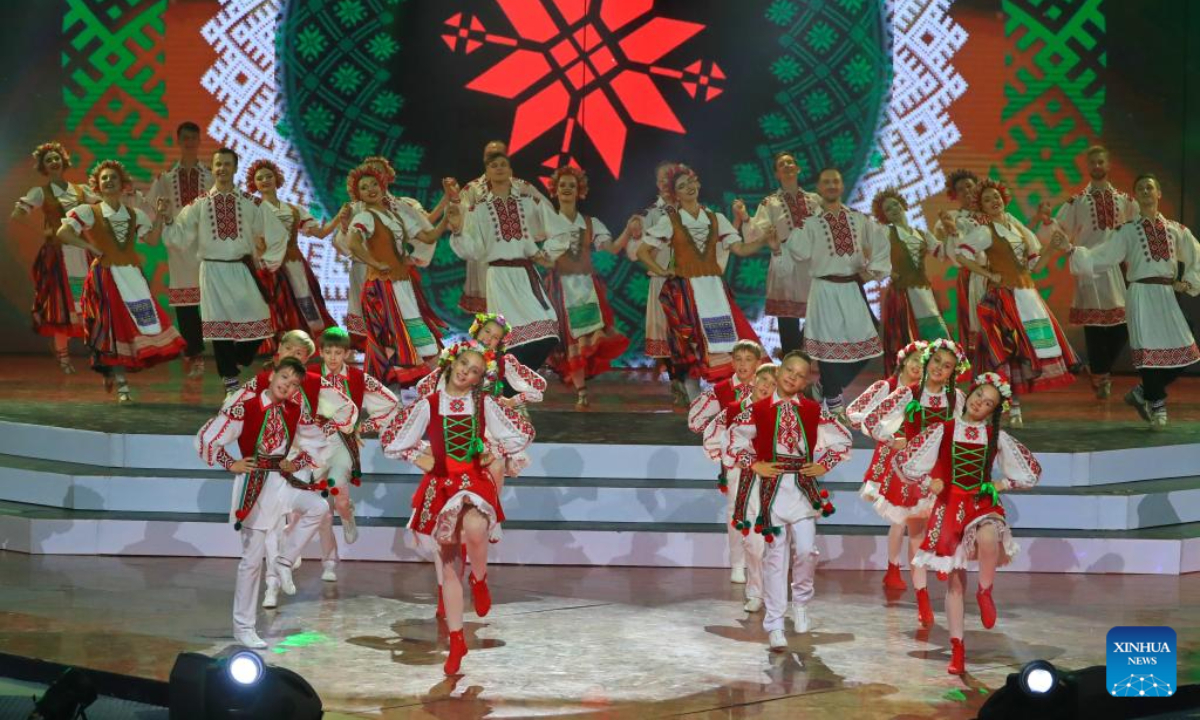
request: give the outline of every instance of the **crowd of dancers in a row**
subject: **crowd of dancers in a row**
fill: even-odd
[[[1174,292],[1200,293],[1200,247],[1187,229],[1160,216],[1158,179],[1138,177],[1134,200],[1107,185],[1107,152],[1088,151],[1093,183],[1051,217],[1049,205],[1037,209],[1037,235],[1005,211],[1010,199],[1003,184],[958,171],[948,181],[962,209],[940,216],[933,235],[911,227],[904,197],[888,190],[875,197],[873,218],[843,206],[841,173],[823,169],[814,195],[800,189],[795,157],[781,152],[774,161],[780,189],[764,198],[753,216],[737,201],[729,218],[701,204],[699,178],[682,163],[660,164],[656,204],[632,217],[615,240],[600,221],[578,211],[588,180],[577,167],[559,168],[548,186],[557,208],[529,183],[515,179],[501,143],[488,143],[482,176],[462,186],[447,177],[442,200],[431,212],[388,191],[396,176],[384,158],[369,158],[347,175],[348,205],[325,224],[277,197],[285,178],[276,164],[259,160],[245,172],[248,193],[235,188],[239,157],[227,148],[216,151],[207,169],[197,159],[198,128],[184,124],[178,132],[183,158],[144,195],[134,192],[126,168],[111,159],[96,164],[86,190],[63,179],[71,157],[60,144],[42,145],[34,155],[48,182],[20,200],[14,215],[42,206],[46,239],[35,264],[34,327],[53,338],[64,371],[71,371],[66,338],[84,336],[94,366],[123,403],[131,399],[126,373],[184,354],[193,376],[203,373],[203,342],[210,339],[227,394],[222,410],[197,436],[204,462],[236,473],[231,518],[243,536],[233,623],[239,643],[263,647],[254,627],[264,565],[269,607],[291,592],[300,551],[314,534],[321,536],[325,579],[334,581],[337,556],[329,497],[349,544],[358,537],[350,491],[362,479],[358,454],[363,432],[378,432],[384,455],[413,463],[424,472],[408,526],[434,552],[440,608],[451,634],[447,673],[456,672],[467,649],[462,634],[465,578],[477,614],[488,613],[487,547],[499,538],[503,479],[520,473],[534,432],[521,406],[540,400],[546,384],[537,371],[548,362],[588,405],[586,383],[626,350],[590,256],[593,250],[628,253],[647,269],[646,353],[661,361],[711,455],[725,467],[734,553],[742,552],[749,612],[764,604],[770,644],[781,648],[790,569],[794,629],[807,632],[815,556],[815,518],[835,511],[818,478],[847,456],[852,425],[879,441],[862,493],[890,523],[888,586],[898,589],[902,535],[921,545],[911,563],[921,624],[933,622],[923,567],[948,576],[947,612],[954,644],[950,670],[961,671],[965,567],[980,561],[978,602],[985,626],[994,624],[993,571],[1015,553],[997,492],[1035,483],[1038,463],[998,427],[1004,410],[1020,425],[1019,395],[1071,382],[1078,360],[1031,279],[1058,253],[1068,253],[1077,284],[1071,320],[1084,326],[1095,393],[1107,397],[1112,361],[1128,338],[1142,382],[1125,398],[1152,427],[1166,427],[1165,387],[1200,356]],[[451,249],[468,264],[462,308],[480,312],[467,340],[451,344],[422,290],[420,271],[447,232]],[[726,255],[771,252],[765,311],[777,317],[784,358],[773,367],[723,278]],[[350,307],[345,330],[333,325],[297,240],[298,234],[329,235],[351,262]],[[959,265],[959,346],[951,341],[925,269],[930,254]],[[149,292],[136,244],[166,242],[178,332]],[[869,360],[883,354],[887,377],[846,407],[841,395]],[[862,287],[868,280],[885,281],[880,332]],[[264,353],[275,363],[242,387],[239,372]],[[973,365],[982,370],[964,398],[954,379]],[[820,367],[820,403],[811,399],[810,374]],[[417,400],[402,407],[397,390],[415,386]],[[355,348],[364,352],[361,371],[350,363]]]

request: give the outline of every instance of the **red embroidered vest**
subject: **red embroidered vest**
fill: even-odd
[[[775,402],[773,397],[768,397],[753,404],[751,410],[756,432],[754,444],[756,461],[765,462],[774,462],[776,458],[776,429],[778,414],[777,406],[787,401]],[[812,400],[798,396],[799,400],[798,409],[808,451],[810,455],[807,460],[812,461],[811,454],[815,446],[818,426],[821,413],[821,406]]]
[[[945,487],[944,494],[952,484],[969,491],[977,490],[981,483],[991,478],[991,467],[984,467],[984,457],[992,430],[989,424],[979,428],[979,442],[955,442],[954,438],[956,423],[953,419],[944,423],[943,440],[939,449],[938,458],[930,476],[944,480]]]
[[[446,461],[448,453],[465,447],[477,438],[481,440],[485,437],[486,427],[485,415],[483,411],[484,397],[481,393],[474,396],[475,408],[475,427],[472,437],[451,438],[451,442],[448,446],[445,420],[463,422],[469,415],[455,415],[443,416],[440,411],[440,391],[436,391],[427,397],[430,408],[430,417],[427,434],[434,463],[431,473],[437,477],[445,477],[449,474]],[[482,470],[479,460],[479,454],[475,454],[471,460],[476,470]]]
[[[902,427],[903,437],[911,439],[915,437],[925,430],[939,423],[947,422],[953,417],[952,410],[952,403],[956,402],[956,395],[951,388],[945,395],[948,405],[938,409],[922,406],[911,418],[906,410]],[[920,396],[921,389],[919,385],[908,386],[915,402]]]
[[[290,449],[303,411],[299,403],[288,401],[273,404],[269,407],[263,408],[260,389],[258,394],[242,403],[244,410],[242,432],[237,441],[243,458],[253,458],[259,452],[257,445],[269,410],[277,406],[282,406],[284,424],[287,430],[287,442],[282,451],[285,456]]]

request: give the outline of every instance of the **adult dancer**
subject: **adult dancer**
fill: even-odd
[[[237,189],[234,184],[239,156],[232,150],[223,147],[212,155],[213,188],[171,218],[166,198],[158,198],[157,212],[166,218],[163,236],[168,246],[201,257],[201,317],[204,338],[213,342],[218,372],[229,394],[237,390],[241,368],[250,365],[262,340],[274,337],[267,293],[258,277],[254,261],[258,239],[263,238],[265,249],[259,261],[269,269],[277,269],[283,259],[287,244],[287,233],[274,214],[257,199]]]
[[[277,190],[286,182],[282,171],[272,160],[260,159],[251,165],[246,171],[246,186],[249,193],[258,193],[264,206],[273,213],[288,234],[287,246],[281,267],[274,273],[265,273],[262,280],[270,288],[277,333],[299,328],[315,335],[336,324],[326,309],[321,287],[299,246],[298,235],[324,238],[340,223],[349,218],[349,206],[343,206],[338,215],[321,225],[306,209],[280,200]]]
[[[449,203],[446,213],[451,231],[451,248],[463,260],[487,261],[486,291],[489,312],[503,314],[514,329],[508,340],[508,348],[526,366],[538,371],[559,342],[558,318],[546,295],[533,259],[542,252],[537,243],[543,241],[567,242],[572,228],[554,213],[548,203],[519,193],[513,186],[511,167],[507,155],[493,151],[486,162],[486,176],[491,190],[479,202],[465,209],[458,203]]]
[[[699,378],[715,382],[733,373],[731,350],[738,340],[758,341],[758,337],[736,304],[722,276],[723,270],[718,260],[718,250],[721,245],[734,254],[745,256],[755,253],[766,242],[745,243],[724,215],[702,207],[699,201],[700,181],[695,171],[680,163],[669,171],[668,178],[673,203],[654,226],[644,230],[644,241],[638,252],[639,259],[655,273],[666,277],[659,299],[668,322],[671,361],[676,371],[686,371],[685,385],[691,401],[700,395]],[[667,247],[671,248],[672,260],[668,268],[658,265],[653,251]]]
[[[205,367],[203,356],[204,339],[200,314],[200,262],[194,253],[185,252],[167,244],[168,272],[168,302],[174,310],[179,331],[187,344],[184,357],[185,370],[190,378],[203,378]],[[212,173],[198,158],[201,130],[195,122],[185,121],[176,128],[176,139],[181,157],[172,167],[159,175],[152,183],[147,196],[147,201],[151,207],[156,207],[160,198],[167,199],[166,217],[175,217],[185,207],[215,184]]]
[[[76,372],[69,358],[68,344],[71,337],[84,337],[81,307],[82,289],[90,261],[85,249],[73,246],[64,247],[56,234],[66,213],[81,203],[94,202],[96,198],[84,188],[65,179],[64,172],[72,166],[71,156],[64,146],[56,142],[49,142],[38,146],[33,153],[36,171],[47,178],[45,186],[36,186],[17,201],[11,216],[14,220],[27,214],[39,206],[42,210],[44,242],[32,266],[34,297],[31,311],[33,331],[52,339],[52,347],[61,369],[66,375]]]
[[[964,597],[968,564],[978,560],[979,578],[976,596],[984,628],[993,628],[997,615],[992,592],[997,567],[1007,565],[1020,549],[1013,538],[998,493],[1014,489],[1028,489],[1037,483],[1042,469],[1030,450],[999,428],[1001,416],[1014,394],[1006,379],[994,373],[985,373],[975,378],[961,415],[945,423],[937,423],[912,440],[895,458],[895,469],[908,481],[922,484],[935,499],[925,537],[913,560],[914,565],[936,571],[940,579],[949,579],[945,602],[951,645],[951,659],[946,670],[953,675],[965,673],[964,620]],[[1004,479],[993,479],[993,465],[998,463]]]
[[[1070,245],[1069,239],[1059,233],[1055,244],[1071,253],[1071,272],[1085,278],[1125,263],[1129,284],[1126,313],[1133,362],[1142,380],[1124,398],[1155,431],[1167,427],[1166,389],[1186,368],[1200,360],[1200,352],[1174,293],[1200,294],[1200,244],[1188,228],[1163,216],[1160,211],[1161,187],[1155,175],[1138,176],[1133,191],[1139,206],[1140,217],[1124,224],[1102,243],[1092,248]]]
[[[83,309],[86,333],[85,340],[92,351],[92,367],[103,376],[106,389],[111,392],[115,387],[119,404],[133,402],[126,375],[178,357],[184,349],[185,343],[151,293],[141,269],[142,259],[137,250],[137,242],[157,241],[162,231],[162,219],[152,222],[143,211],[123,205],[121,197],[132,181],[122,164],[111,159],[97,163],[89,178],[90,186],[102,198],[98,204],[80,204],[67,213],[57,235],[64,244],[89,250],[95,257],[83,289]]]
[[[620,253],[628,240],[629,226],[615,242],[608,229],[599,219],[582,214],[578,209],[578,201],[586,197],[588,189],[587,175],[581,170],[571,166],[564,166],[555,171],[551,179],[551,194],[559,205],[558,215],[574,229],[565,243],[546,244],[545,248],[551,268],[546,278],[546,288],[558,316],[561,344],[549,358],[550,367],[577,390],[577,408],[590,405],[586,380],[609,370],[612,361],[620,357],[629,346],[629,339],[616,330],[605,284],[596,272],[591,259],[593,248],[615,254]]]
[[[326,435],[297,391],[307,371],[295,358],[283,358],[276,367],[266,388],[221,410],[219,414],[202,427],[195,440],[196,449],[204,463],[212,467],[221,467],[235,474],[230,518],[242,538],[242,557],[238,569],[233,611],[234,639],[240,644],[254,649],[268,646],[256,633],[256,603],[268,547],[267,537],[285,515],[299,514],[273,567],[285,590],[295,591],[291,575],[292,565],[331,509],[321,495],[291,486],[292,473],[314,467],[326,444]],[[235,460],[226,448],[237,444],[241,457]]]
[[[821,198],[821,212],[806,219],[804,224],[792,231],[785,248],[796,261],[810,261],[813,281],[809,297],[804,342],[805,351],[820,363],[822,391],[827,409],[836,416],[844,417],[842,394],[870,359],[882,355],[883,349],[862,285],[865,280],[880,280],[892,271],[887,235],[874,220],[841,204],[843,181],[839,170],[827,167],[818,176],[818,193]]]
[[[897,189],[887,188],[878,193],[872,201],[872,214],[879,223],[885,227],[891,252],[891,283],[884,289],[881,306],[883,352],[885,374],[891,375],[895,369],[893,359],[899,350],[915,340],[929,341],[951,337],[942,317],[926,271],[927,260],[930,256],[941,259],[946,257],[944,245],[929,233],[910,227],[907,217],[908,205]]]
[[[1090,275],[1076,275],[1074,292],[1069,314],[1069,324],[1082,326],[1093,391],[1102,400],[1111,394],[1111,367],[1128,340],[1125,305],[1126,289],[1120,266],[1113,265]],[[1085,154],[1091,183],[1060,207],[1053,219],[1049,217],[1050,202],[1044,202],[1038,210],[1044,229],[1063,231],[1074,245],[1088,248],[1097,247],[1110,237],[1116,229],[1136,216],[1138,205],[1129,195],[1114,189],[1109,180],[1109,153],[1103,146],[1092,146]]]
[[[753,529],[763,535],[767,545],[763,568],[765,605],[764,625],[772,651],[785,650],[784,617],[788,604],[788,574],[790,565],[793,630],[798,633],[810,632],[812,619],[807,607],[814,595],[814,579],[818,552],[815,545],[816,517],[829,515],[835,510],[817,480],[850,454],[851,434],[815,402],[800,395],[807,385],[812,363],[802,351],[793,351],[784,357],[777,374],[775,394],[757,402],[739,416],[731,429],[730,450],[744,474],[752,471],[758,479],[760,510]],[[735,517],[736,526],[743,532],[750,532],[748,483],[740,484]]]
[[[764,235],[773,233],[782,243],[809,217],[820,211],[820,197],[804,190],[798,183],[799,167],[792,152],[780,152],[775,155],[773,161],[775,175],[780,184],[780,188],[762,199],[753,218],[746,223],[744,209],[740,212],[735,209],[733,221],[735,228],[739,229],[747,242],[754,242]],[[768,272],[764,312],[777,318],[782,353],[801,348],[803,341],[802,322],[806,316],[811,281],[810,262],[797,261],[781,247],[773,250]]]
[[[463,633],[464,601],[462,583],[465,567],[461,549],[464,544],[471,568],[469,579],[475,612],[481,617],[487,616],[492,603],[487,581],[487,557],[490,529],[504,519],[498,493],[488,468],[498,457],[522,452],[534,438],[533,428],[520,415],[499,405],[491,396],[478,391],[486,373],[496,373],[495,361],[486,361],[484,348],[470,340],[448,347],[441,355],[447,377],[444,389],[421,399],[401,412],[381,434],[384,455],[416,464],[425,474],[415,493],[409,527],[423,543],[435,546],[443,569],[453,572],[454,581],[441,584],[447,625],[450,632],[450,650],[443,671],[449,675],[457,674],[467,649]]]
[[[1074,380],[1071,370],[1078,361],[1056,319],[1039,294],[1031,276],[1045,268],[1051,259],[1051,253],[1042,253],[1041,244],[1030,230],[1005,211],[1010,199],[1007,185],[985,178],[974,189],[973,207],[983,215],[982,224],[958,240],[959,262],[988,280],[988,288],[976,311],[981,329],[979,354],[986,367],[1007,377],[1014,387],[1009,420],[1014,428],[1024,425],[1018,395],[1068,385]],[[976,262],[977,253],[983,253],[985,263]]]
[[[965,348],[973,362],[977,361],[979,327],[975,309],[981,300],[986,289],[986,278],[973,273],[958,262],[959,251],[957,238],[964,237],[985,221],[973,208],[972,201],[975,187],[980,179],[973,171],[959,168],[948,175],[946,181],[946,193],[948,198],[958,203],[959,207],[955,210],[942,212],[934,228],[935,236],[946,244],[946,258],[956,266],[956,319],[958,343]],[[981,265],[985,259],[978,253],[975,261]]]

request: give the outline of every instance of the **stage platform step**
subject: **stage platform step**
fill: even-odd
[[[0,548],[34,554],[211,557],[237,557],[241,551],[240,536],[221,514],[184,514],[84,511],[0,502]],[[506,523],[503,541],[492,548],[493,561],[503,564],[656,566],[661,567],[727,567],[727,537],[724,527],[715,523],[628,523],[608,522],[514,521]],[[1154,574],[1178,574],[1200,570],[1200,522],[1131,531],[1058,531],[1017,528],[1014,533],[1023,550],[1006,570],[1037,572]],[[822,568],[880,570],[886,568],[886,531],[881,527],[818,525]],[[403,518],[369,518],[360,523],[360,539],[353,545],[340,544],[343,560],[419,562],[427,559],[414,547]],[[305,558],[316,559],[320,552],[315,541],[306,549]]]

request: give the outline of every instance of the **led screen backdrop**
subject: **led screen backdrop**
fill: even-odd
[[[189,118],[205,128],[205,150],[228,144],[242,155],[243,168],[260,156],[278,161],[287,176],[286,198],[328,215],[345,200],[345,173],[365,155],[385,154],[401,172],[394,192],[434,205],[446,174],[465,182],[481,173],[481,149],[488,139],[506,139],[518,175],[536,181],[561,163],[576,163],[589,172],[592,190],[583,207],[615,229],[654,198],[653,167],[661,158],[685,161],[700,172],[703,201],[723,211],[739,196],[751,206],[772,189],[771,154],[784,149],[795,152],[807,187],[822,166],[842,167],[852,205],[866,210],[875,191],[893,185],[902,189],[922,226],[945,206],[943,175],[958,166],[1003,179],[1016,188],[1013,212],[1023,218],[1043,198],[1058,202],[1086,183],[1081,152],[1095,141],[1112,147],[1116,182],[1126,188],[1136,173],[1148,169],[1164,179],[1167,213],[1180,218],[1186,173],[1185,2],[1161,2],[1139,10],[1112,0],[752,0],[741,2],[678,0],[195,0],[50,0],[4,8],[7,107],[0,144],[0,183],[12,201],[38,181],[27,154],[40,141],[59,138],[76,154],[75,181],[97,158],[121,158],[143,187],[174,159],[173,128]],[[34,219],[6,225],[0,311],[10,350],[42,349],[28,331],[29,267],[41,238]],[[639,363],[647,277],[624,257],[599,258],[621,329],[635,339],[627,362]],[[425,276],[435,308],[457,328],[467,322],[456,306],[465,269],[445,245]],[[344,313],[348,268],[324,239],[304,245],[336,318]],[[767,258],[732,259],[726,275],[750,317],[761,317]],[[1065,271],[1053,267],[1038,284],[1063,318],[1071,287]],[[157,289],[165,288],[167,268],[162,248],[147,248],[147,267]],[[939,295],[947,306],[954,302],[951,267],[939,267]],[[764,336],[773,335],[769,317],[758,319]],[[1153,36],[1154,60],[1144,51]]]

